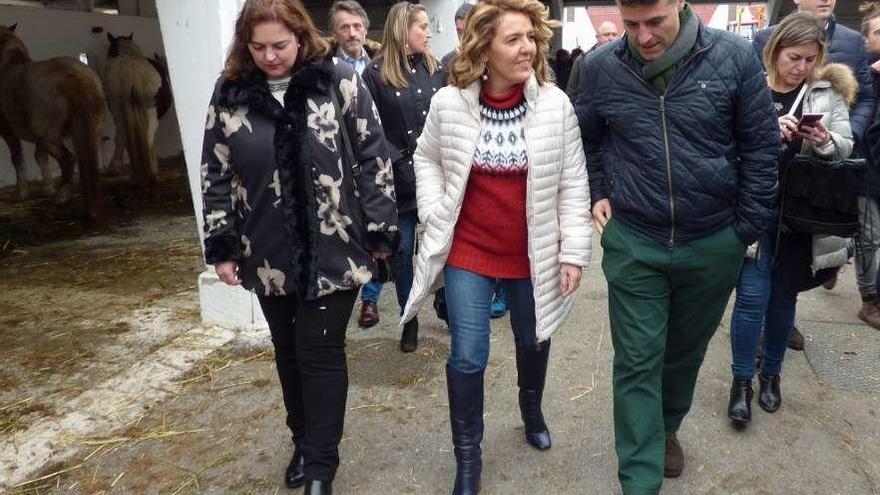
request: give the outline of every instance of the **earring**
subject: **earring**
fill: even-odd
[[[488,72],[486,69],[481,77],[481,78],[484,82],[487,81],[488,81],[489,77]]]

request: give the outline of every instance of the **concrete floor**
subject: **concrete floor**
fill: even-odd
[[[0,378],[8,378],[0,398],[0,486],[12,493],[285,493],[281,476],[291,453],[267,331],[261,329],[227,330],[201,327],[189,317],[197,308],[195,280],[199,267],[197,249],[181,269],[163,271],[161,256],[155,258],[161,284],[192,283],[160,298],[151,289],[157,280],[131,284],[125,297],[135,300],[153,293],[147,304],[115,315],[132,327],[128,333],[86,336],[87,324],[78,321],[69,328],[85,336],[75,343],[84,350],[68,364],[76,374],[53,369],[53,387],[27,362],[0,368]],[[725,416],[730,374],[728,315],[710,347],[699,381],[694,407],[680,434],[688,463],[681,478],[664,482],[663,494],[880,494],[879,393],[839,390],[822,384],[801,351],[789,353],[784,374],[782,409],[772,416],[755,407],[753,424],[742,433],[730,427]],[[483,494],[618,494],[611,410],[611,357],[605,286],[597,253],[579,292],[575,312],[554,340],[544,410],[555,442],[551,451],[540,453],[525,445],[516,402],[516,372],[512,339],[507,319],[495,320],[486,391]],[[350,325],[348,349],[351,381],[341,466],[334,485],[337,494],[449,494],[454,472],[443,367],[449,341],[448,332],[427,307],[423,313],[419,351],[404,355],[397,350],[396,305],[391,285],[382,293],[380,325],[366,331]],[[832,322],[843,331],[857,324],[858,298],[850,268],[835,291],[816,290],[802,297],[798,323],[808,336]],[[193,241],[192,217],[147,219],[134,230],[154,234],[161,227],[166,242]],[[1,323],[0,335],[40,333],[39,314],[23,321]],[[16,299],[34,294],[34,288],[13,284],[0,303],[14,309]],[[85,287],[92,301],[100,303],[118,295]],[[30,396],[46,405],[28,410],[14,403]],[[16,354],[46,342],[16,339]],[[82,385],[75,392],[56,393],[68,379]]]

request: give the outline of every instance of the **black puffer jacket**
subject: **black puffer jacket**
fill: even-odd
[[[576,106],[586,153],[592,203],[609,197],[615,218],[631,228],[668,246],[703,237],[732,224],[743,241],[750,244],[767,227],[776,198],[778,125],[770,93],[754,50],[738,35],[700,26],[696,43],[662,96],[641,78],[641,69],[628,51],[626,36],[587,55],[581,68],[581,87]]]
[[[429,72],[427,63],[422,55],[409,56],[411,71],[406,72],[408,88],[396,88],[382,81],[381,70],[384,58],[380,57],[370,63],[364,71],[363,78],[373,97],[380,116],[386,139],[397,150],[391,150],[394,165],[395,183],[399,213],[412,212],[416,210],[415,181],[412,159],[418,138],[421,134],[430,104],[431,99],[436,92],[447,84],[447,75],[442,63],[433,75]]]
[[[859,83],[858,99],[854,107],[850,109],[850,123],[856,143],[861,143],[866,131],[873,121],[876,103],[873,88],[873,77],[870,69],[869,56],[865,46],[864,38],[859,32],[837,23],[836,19],[833,15],[828,18],[828,26],[826,30],[827,40],[827,63],[841,63],[849,66],[853,71]],[[760,58],[764,48],[776,27],[772,26],[757,33],[753,44]]]
[[[369,251],[392,251],[390,234],[398,230],[391,163],[370,95],[355,72],[347,65],[320,58],[295,70],[282,105],[272,96],[262,73],[233,80],[219,79],[213,95],[204,138],[202,171],[205,225],[205,257],[208,264],[230,261],[238,261],[243,286],[263,296],[294,294],[309,300],[340,290],[351,290],[370,280],[377,267]],[[361,173],[356,192],[350,168],[343,163],[345,149],[342,132],[349,134],[354,155],[351,170],[359,165]],[[339,120],[331,94],[335,87],[343,117]]]

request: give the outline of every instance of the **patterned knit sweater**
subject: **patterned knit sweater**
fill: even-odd
[[[452,247],[446,264],[490,277],[513,279],[530,278],[526,210],[526,190],[528,167],[528,158],[523,123],[526,111],[526,103],[521,84],[509,94],[499,98],[488,95],[484,89],[480,97],[481,135],[476,149],[460,215],[454,231]]]

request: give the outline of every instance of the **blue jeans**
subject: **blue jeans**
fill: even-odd
[[[759,249],[756,259],[746,258],[743,264],[736,287],[736,296],[731,321],[732,374],[735,379],[751,380],[755,372],[756,351],[763,330],[766,311],[770,300],[775,236],[774,232],[764,232],[759,241]],[[782,356],[771,356],[781,362]]]
[[[373,280],[363,286],[361,292],[361,300],[365,302],[370,302],[377,303],[379,299],[383,285],[383,284],[377,281]]]
[[[785,233],[780,236],[777,252],[777,260],[772,273],[772,284],[765,321],[764,357],[761,371],[765,376],[778,375],[781,371],[789,334],[794,324],[798,293],[820,286],[837,272],[837,267],[821,270],[814,274],[811,269],[812,257],[812,238],[811,234]]]
[[[489,358],[491,301],[496,283],[496,279],[446,265],[444,269],[446,298],[451,334],[451,348],[447,363],[454,371],[467,374],[476,373],[485,369]],[[535,304],[531,279],[497,279],[498,283],[504,286],[508,292],[511,325],[517,346],[537,346],[535,311]]]
[[[392,260],[392,268],[394,272],[394,280],[397,298],[401,316],[406,305],[413,281],[413,262],[416,227],[418,219],[415,212],[399,213],[398,220],[398,226],[400,233],[400,243],[399,248],[394,254]]]

